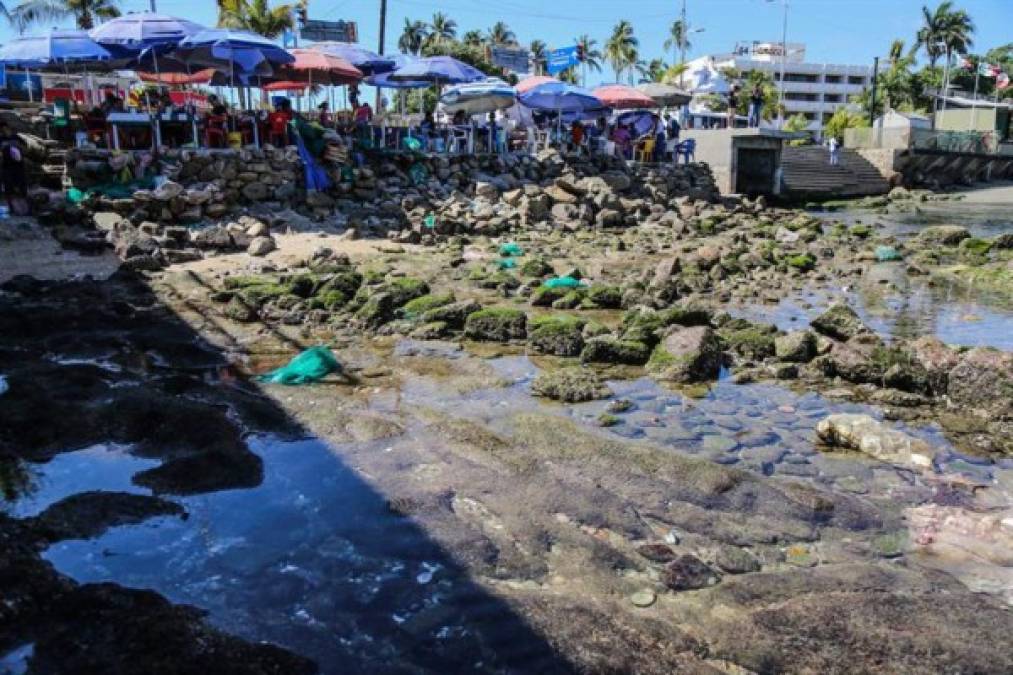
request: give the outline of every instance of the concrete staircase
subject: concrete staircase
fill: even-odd
[[[806,146],[798,147],[784,146],[782,154],[783,191],[786,196],[810,199],[825,199],[885,194],[890,188],[888,181],[882,177],[878,169],[855,151],[842,149],[840,153],[840,162],[836,167],[829,164],[829,150],[819,146]]]

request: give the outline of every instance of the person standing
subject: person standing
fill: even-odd
[[[733,85],[730,90],[728,96],[727,121],[727,128],[731,129],[734,128],[737,111],[738,101],[738,85]]]
[[[19,135],[11,130],[8,124],[0,122],[0,187],[5,195],[10,213],[21,216],[28,215],[27,188],[26,174],[23,156],[23,143]]]
[[[763,102],[763,92],[760,84],[754,84],[753,88],[750,95],[749,114],[749,127],[759,127]]]
[[[835,166],[839,165],[839,144],[836,136],[832,135],[829,139],[827,145],[828,145],[829,153],[830,165]]]

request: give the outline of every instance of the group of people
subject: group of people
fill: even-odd
[[[748,104],[747,108],[748,114],[747,126],[751,128],[758,128],[762,119],[762,113],[764,102],[764,95],[762,87],[755,83],[747,97]],[[727,128],[735,128],[739,105],[745,95],[740,85],[733,84],[727,96]]]
[[[663,161],[668,153],[671,141],[678,141],[682,129],[677,116],[671,113],[666,113],[662,116],[655,119],[653,124],[645,133],[639,134],[634,124],[621,121],[611,124],[603,117],[598,118],[594,124],[588,124],[576,119],[570,126],[570,133],[567,145],[569,150],[578,152],[586,150],[592,152],[601,151],[602,141],[608,141],[614,144],[616,155],[631,160],[638,144],[653,138],[652,161]]]

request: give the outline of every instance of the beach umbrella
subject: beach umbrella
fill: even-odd
[[[71,64],[92,64],[111,61],[114,57],[106,48],[95,42],[85,31],[51,29],[45,33],[37,36],[15,38],[0,47],[0,63],[12,68],[53,69]]]
[[[589,91],[580,87],[567,83],[557,81],[538,85],[521,94],[517,99],[526,107],[542,111],[554,111],[558,113],[603,113],[606,109],[603,103]]]
[[[340,42],[326,41],[313,44],[310,49],[319,51],[339,57],[350,63],[365,75],[372,75],[393,71],[396,63],[392,57],[379,55],[356,44]]]
[[[474,114],[486,113],[510,107],[516,101],[516,95],[512,87],[502,80],[497,78],[488,78],[479,82],[457,85],[447,89],[440,98],[440,102],[448,113],[463,111],[469,115]]]
[[[557,78],[546,76],[532,76],[519,81],[514,87],[518,94],[522,94],[539,85],[549,83],[560,82]]]
[[[631,131],[633,138],[640,138],[650,133],[660,122],[660,117],[657,113],[642,109],[640,110],[629,110],[619,114],[616,119],[616,123],[627,126]]]
[[[329,53],[308,49],[293,49],[288,52],[295,58],[295,62],[278,68],[275,76],[292,81],[305,79],[311,84],[319,84],[342,85],[358,82],[363,78],[363,73],[346,60]]]
[[[180,72],[165,72],[157,73],[137,71],[137,75],[141,81],[172,86],[194,85],[192,84],[207,85],[213,80],[216,71],[212,68],[200,70],[191,74]]]
[[[618,109],[652,108],[658,105],[653,99],[641,92],[629,86],[618,84],[599,86],[591,92],[608,107]]]
[[[250,76],[272,76],[276,67],[295,62],[295,57],[273,42],[252,32],[227,29],[208,29],[182,39],[172,54],[183,63],[197,66],[210,67],[227,72],[231,78],[239,76],[243,82],[248,82]]]
[[[302,91],[310,86],[307,82],[293,81],[287,81],[283,80],[269,83],[260,87],[265,91],[271,92],[282,91]]]
[[[429,82],[420,80],[412,81],[394,81],[389,78],[394,72],[389,70],[388,72],[372,75],[366,78],[365,82],[371,86],[382,88],[403,89],[425,88],[430,86]],[[418,60],[419,57],[409,56],[411,55],[396,54],[389,57],[394,64],[395,70],[403,67]]]
[[[653,82],[638,84],[636,89],[656,102],[659,106],[680,106],[688,104],[692,98],[692,94],[671,85]]]
[[[204,26],[188,20],[150,12],[132,13],[112,19],[91,30],[89,34],[91,38],[108,49],[116,56],[130,56],[151,48],[159,48],[166,50],[175,46],[186,37],[194,35],[206,30]]]
[[[437,56],[421,58],[394,71],[390,76],[391,81],[426,81],[438,85],[468,83],[486,79],[486,74],[470,65],[448,56]]]

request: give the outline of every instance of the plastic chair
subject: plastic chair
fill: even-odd
[[[689,163],[691,159],[695,160],[695,149],[696,143],[695,139],[687,139],[679,144],[677,147],[677,154],[685,159],[685,163]]]
[[[643,162],[647,162],[653,159],[653,155],[656,142],[655,138],[651,137],[641,141],[638,145],[634,152],[634,157],[635,161]]]

